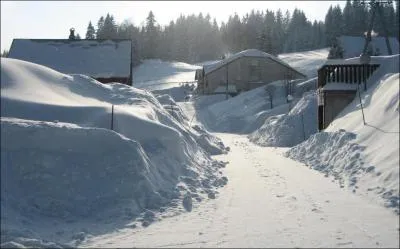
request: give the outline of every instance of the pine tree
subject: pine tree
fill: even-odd
[[[76,36],[75,35],[75,40],[81,40],[81,38],[78,32]]]
[[[344,28],[343,21],[343,17],[341,9],[339,5],[333,7],[331,5],[325,18],[326,36],[326,42],[328,46],[332,46],[334,42],[335,42],[337,37],[343,34],[343,26]]]
[[[351,3],[351,0],[347,0],[346,3],[346,4],[343,10],[343,29],[342,34],[347,35],[352,35],[355,33],[354,30],[354,14],[353,7]]]
[[[2,54],[1,52],[1,57],[8,57],[9,51],[7,50],[3,50]]]
[[[91,20],[88,25],[86,35],[86,39],[95,39],[95,33],[96,33],[94,28],[91,22]]]
[[[105,17],[101,16],[97,24],[96,38],[99,39],[103,39],[103,38],[104,34],[103,36],[104,30],[103,32],[104,22],[104,18]]]
[[[353,0],[352,6],[353,6],[354,17],[353,24],[353,33],[351,33],[355,36],[363,36],[364,32],[366,32],[368,28],[369,22],[369,15],[367,7],[367,4],[361,4],[360,0]]]
[[[104,18],[104,23],[102,29],[102,35],[100,39],[115,39],[117,36],[117,27],[114,20],[114,17],[108,13],[107,14],[105,20]]]
[[[146,58],[150,59],[151,58],[156,58],[155,48],[156,49],[158,45],[158,30],[156,26],[156,20],[154,15],[152,11],[150,11],[147,18],[146,17],[145,37],[145,47],[144,52],[146,56]]]

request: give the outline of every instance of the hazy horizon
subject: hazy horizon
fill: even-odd
[[[92,1],[1,1],[1,51],[9,49],[14,38],[27,38],[38,39],[42,38],[57,39],[65,39],[69,36],[69,28],[74,27],[76,31],[84,39],[87,26],[90,20],[96,29],[98,19],[108,13],[113,15],[118,24],[125,20],[129,20],[136,26],[143,26],[150,10],[153,12],[158,23],[163,26],[168,25],[170,21],[174,21],[182,14],[187,15],[203,13],[203,15],[210,14],[211,18],[216,18],[219,25],[228,20],[229,16],[236,12],[241,17],[250,12],[252,9],[262,11],[269,9],[275,11],[281,9],[283,13],[288,10],[292,13],[295,8],[301,9],[306,15],[308,20],[313,21],[324,21],[328,9],[330,5],[340,5],[342,9],[345,5],[345,1],[234,1],[230,2],[226,1],[127,1],[121,2],[101,1],[100,2]]]

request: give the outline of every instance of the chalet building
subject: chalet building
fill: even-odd
[[[116,82],[132,85],[132,41],[127,39],[113,40],[86,40],[64,39],[14,39],[11,46],[8,57],[27,61],[46,66],[60,72],[67,74],[83,74],[91,77],[103,83]]]
[[[254,49],[250,49],[248,50],[242,51],[225,59],[209,65],[204,65],[202,69],[198,69],[196,72],[195,78],[198,82],[198,92],[204,94],[226,93],[235,94],[243,91],[247,91],[269,83],[280,80],[292,80],[302,78],[306,78],[306,76],[276,57],[261,51]]]
[[[339,57],[344,59],[358,57],[362,54],[363,50],[363,46],[365,43],[365,37],[361,36],[341,36],[336,39],[337,45],[342,51],[342,56]],[[387,46],[385,37],[377,36],[372,36],[369,45],[367,52],[372,56],[376,56],[383,55],[381,56],[390,55]],[[393,54],[400,54],[398,39],[394,37],[388,37],[389,43]]]

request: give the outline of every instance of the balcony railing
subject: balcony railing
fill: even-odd
[[[333,83],[337,82],[338,83],[359,84],[364,83],[364,91],[367,88],[366,83],[367,80],[379,66],[379,64],[337,64],[335,65],[325,65],[321,67],[318,71],[318,88],[322,88],[324,86],[329,83]]]

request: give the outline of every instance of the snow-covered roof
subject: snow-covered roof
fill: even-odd
[[[71,74],[84,74],[96,78],[129,77],[131,73],[131,40],[79,40],[57,39],[14,39],[8,57],[27,61],[43,65],[64,73]]]
[[[204,72],[206,75],[216,70],[221,67],[222,67],[239,58],[244,57],[261,57],[268,58],[288,68],[305,77],[307,77],[306,76],[298,71],[282,60],[274,56],[259,50],[255,49],[249,49],[242,51],[235,54],[223,60],[218,61],[214,63],[205,65],[203,66]]]
[[[365,41],[365,37],[361,36],[339,36],[338,40],[340,44],[343,49],[343,57],[346,58],[359,57],[362,52],[364,47]],[[374,54],[378,48],[379,51],[379,55],[389,55],[387,48],[386,43],[385,37],[377,36],[372,38],[370,44],[373,50]],[[389,41],[391,48],[393,54],[399,54],[399,44],[398,40],[394,37],[389,37]]]

